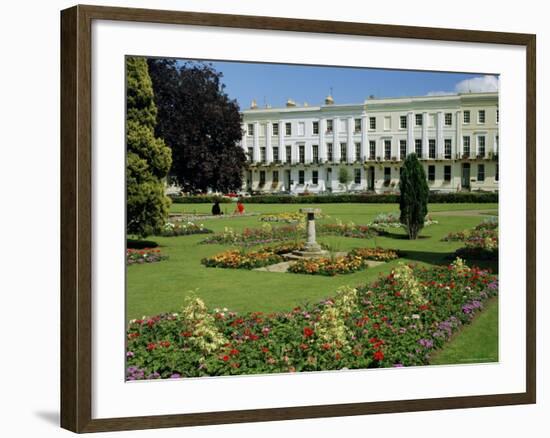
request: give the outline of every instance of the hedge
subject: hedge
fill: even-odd
[[[312,204],[335,203],[399,203],[399,195],[395,194],[334,194],[332,195],[304,195],[300,196],[282,195],[255,195],[248,197],[241,198],[243,203],[256,204]],[[479,193],[473,192],[466,192],[464,193],[430,193],[429,198],[429,203],[498,203],[498,193],[486,192]],[[171,199],[175,203],[213,203],[216,199],[223,203],[230,203],[231,199],[214,196],[187,196],[185,197],[175,197]]]
[[[173,203],[180,204],[199,204],[206,203],[213,204],[216,200],[220,203],[230,203],[233,201],[229,198],[216,195],[198,195],[196,196],[169,196]]]

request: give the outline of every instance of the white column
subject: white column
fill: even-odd
[[[268,121],[266,124],[265,134],[266,148],[266,161],[268,165],[273,162],[272,136],[272,123]]]
[[[352,164],[355,160],[355,146],[353,134],[354,132],[354,117],[349,117],[347,121],[347,162]]]
[[[279,148],[280,157],[282,157],[285,155],[280,155],[284,153],[285,145],[284,139],[285,137],[284,122],[283,120],[279,120],[279,126],[278,130],[279,134]]]
[[[257,162],[256,163],[260,161],[260,153],[259,134],[260,126],[259,122],[254,122],[254,126],[253,147],[253,162]]]
[[[310,163],[312,162],[312,143],[310,142],[305,142],[304,146],[305,152],[305,163],[309,164]]]
[[[242,126],[242,136],[241,145],[246,154],[247,151],[247,129],[246,124],[243,123]]]
[[[423,112],[422,125],[422,158],[426,158],[430,155],[428,150],[429,146],[428,134],[427,133],[429,117],[427,112]]]
[[[327,153],[325,139],[326,124],[326,120],[322,118],[319,121],[319,159],[321,163],[324,163],[327,159]]]
[[[462,113],[459,109],[456,113],[455,121],[456,125],[456,136],[455,149],[453,157],[461,157],[463,153],[463,149],[462,126]]]
[[[362,162],[365,162],[368,156],[369,143],[368,132],[368,118],[366,113],[363,113],[361,119],[362,120],[361,125],[361,156]]]
[[[340,162],[341,154],[340,143],[338,134],[340,121],[338,117],[334,117],[333,122],[333,151],[334,161],[336,162]]]
[[[441,159],[444,157],[444,149],[443,128],[444,114],[441,110],[437,113],[436,128],[436,158]]]
[[[291,145],[291,149],[292,163],[294,164],[298,163],[299,159],[299,150],[298,146],[294,141]]]
[[[409,112],[407,115],[407,153],[409,154],[415,152],[414,124],[415,121],[413,112]]]

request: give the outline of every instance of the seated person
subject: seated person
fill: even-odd
[[[215,215],[220,215],[222,214],[221,209],[219,203],[219,201],[215,201],[211,211],[212,215],[217,216]]]

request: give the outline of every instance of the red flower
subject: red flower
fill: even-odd
[[[190,337],[192,336],[192,332],[188,331],[185,331],[181,333],[180,336],[186,337]]]
[[[324,343],[322,346],[323,349],[325,350],[329,350],[331,347],[332,346],[328,343]]]
[[[303,333],[306,338],[312,336],[314,332],[314,330],[313,329],[309,327],[305,327],[303,330]]]
[[[229,354],[235,356],[233,355],[238,355],[239,353],[240,352],[236,349],[231,349],[229,353]]]
[[[154,343],[149,343],[147,346],[147,350],[150,351],[154,350],[156,348],[156,344]]]
[[[383,352],[379,350],[374,353],[374,359],[378,361],[380,361],[384,359],[384,354]]]
[[[420,310],[428,310],[429,308],[429,306],[424,304],[425,305],[421,305],[420,307]]]
[[[300,346],[301,349],[305,351],[306,350],[309,348],[307,344],[301,343]]]
[[[262,347],[261,351],[264,353],[268,353],[269,351],[270,350],[266,347]]]
[[[226,363],[229,359],[229,356],[225,355],[222,357],[223,362],[224,360]]]
[[[162,341],[158,344],[161,346],[167,348],[171,345],[169,341]]]

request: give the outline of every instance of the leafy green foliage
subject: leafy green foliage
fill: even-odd
[[[169,199],[164,195],[164,184],[162,180],[167,174],[172,162],[170,149],[166,146],[163,140],[155,137],[154,130],[156,122],[157,110],[153,100],[153,90],[148,71],[147,63],[144,58],[128,57],[126,61],[127,71],[127,105],[126,136],[127,158],[126,173],[127,195],[127,234],[145,237],[162,227],[167,216],[170,203]]]
[[[193,193],[204,192],[208,189],[224,192],[236,191],[242,187],[242,177],[246,164],[246,158],[243,150],[238,143],[242,138],[241,117],[237,102],[229,98],[221,81],[222,74],[216,71],[209,65],[198,62],[179,64],[171,60],[162,60],[150,59],[149,66],[155,92],[155,100],[159,113],[156,134],[165,139],[172,149],[173,163],[171,174],[184,191]]]
[[[347,168],[345,167],[340,167],[338,177],[339,183],[345,186],[346,190],[348,189],[348,184],[350,183],[351,179],[351,175]]]
[[[401,173],[399,186],[400,192],[400,221],[406,228],[408,233],[409,239],[414,240],[417,238],[419,231],[423,228],[426,215],[428,211],[427,206],[428,202],[429,190],[424,170],[416,155],[413,153],[407,156],[403,165]]]

